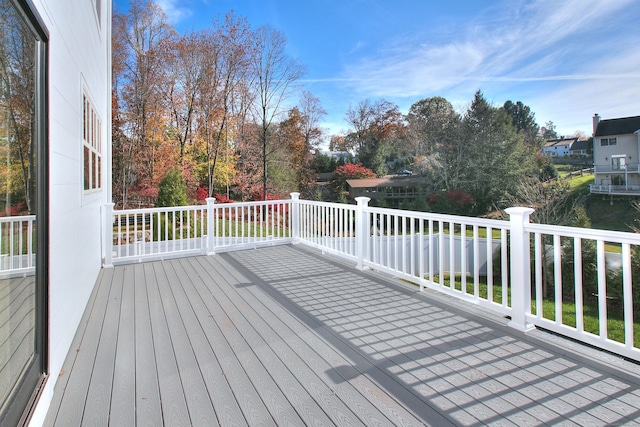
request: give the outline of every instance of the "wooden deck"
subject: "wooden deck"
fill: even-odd
[[[340,425],[344,426],[481,425],[640,425],[640,366],[536,330],[525,334],[506,327],[506,321],[468,304],[429,292],[420,293],[415,286],[371,272],[361,272],[340,261],[298,246],[278,246],[269,248],[123,266],[102,271],[58,383],[46,424],[60,426],[125,426]]]

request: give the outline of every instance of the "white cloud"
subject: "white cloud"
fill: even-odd
[[[591,63],[590,53],[599,50],[603,55],[602,62],[609,63],[607,47],[611,50],[610,40],[599,40],[593,30],[599,26],[606,25],[612,14],[622,11],[630,4],[630,0],[619,1],[577,0],[558,2],[554,0],[543,0],[535,2],[505,2],[500,8],[494,7],[475,20],[460,23],[460,28],[442,44],[418,43],[419,38],[395,42],[395,46],[382,49],[345,69],[344,79],[358,94],[379,97],[401,97],[432,96],[459,87],[478,89],[480,84],[539,81],[600,80],[621,77],[621,71],[615,67],[603,67],[596,73],[586,67]],[[631,69],[625,77],[634,77],[638,73]],[[430,33],[421,35],[423,40],[429,40]],[[584,41],[592,44],[583,45]]]
[[[160,6],[163,10],[167,16],[170,23],[173,24],[180,22],[189,17],[193,15],[193,11],[186,5],[184,0],[155,0],[156,4]]]

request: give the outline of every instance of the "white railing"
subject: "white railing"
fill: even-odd
[[[225,204],[214,204],[215,199],[211,198],[208,202],[208,230],[215,230],[207,235],[207,253],[211,254],[219,252],[289,243],[291,242],[289,214],[292,200],[279,200]]]
[[[210,254],[223,251],[257,247],[276,243],[286,243],[290,241],[289,230],[289,214],[290,200],[225,204],[215,204],[215,198],[207,199],[207,205],[161,208],[138,209],[114,211],[113,204],[106,205],[104,211],[106,226],[104,255],[104,265],[109,265],[200,254]]]
[[[601,185],[592,184],[590,187],[590,193],[611,194],[633,194],[640,195],[640,185]]]
[[[533,260],[533,280],[528,283],[532,289],[533,309],[525,313],[527,322],[640,361],[640,350],[634,342],[640,341],[640,336],[635,336],[634,329],[640,333],[640,319],[634,319],[634,309],[640,312],[640,277],[633,277],[632,262],[637,266],[640,261],[640,234],[534,224],[526,224],[524,228],[531,240],[524,243]],[[634,280],[638,288],[635,293],[633,286]],[[640,272],[640,268],[636,268],[636,273]],[[574,310],[566,310],[567,306]]]
[[[618,167],[614,167],[610,164],[594,165],[594,173],[599,174],[610,173],[608,174],[615,173],[622,173],[620,174],[629,173],[640,173],[640,165],[636,163],[637,164],[628,164]]]
[[[113,212],[111,205],[106,209],[108,244],[104,265],[199,253],[204,254],[278,244],[295,243],[307,245],[354,262],[358,269],[373,268],[417,284],[421,290],[432,289],[470,301],[511,319],[509,325],[523,331],[538,326],[640,361],[640,331],[640,322],[634,320],[634,310],[640,311],[640,294],[633,287],[633,271],[640,275],[640,235],[636,234],[534,224],[529,223],[530,208],[507,208],[510,219],[505,221],[369,207],[367,197],[359,197],[354,205],[299,200],[296,192],[290,200],[224,204],[215,204],[211,198],[206,206],[163,209],[149,209]]]
[[[0,217],[0,277],[5,277],[13,275],[32,274],[35,272],[35,243],[34,238],[36,215],[28,215],[24,216]]]

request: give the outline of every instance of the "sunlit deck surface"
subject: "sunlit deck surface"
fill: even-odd
[[[277,246],[269,248],[122,266],[103,270],[60,376],[46,425],[72,426],[185,425],[209,426],[328,425],[355,426],[480,425],[640,425],[640,366],[537,330],[524,334],[507,327],[507,320],[465,303],[370,271],[360,272],[342,261],[299,246]]]

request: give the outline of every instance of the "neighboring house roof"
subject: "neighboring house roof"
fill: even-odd
[[[635,116],[631,117],[601,120],[600,120],[597,126],[596,131],[594,136],[597,137],[611,135],[616,135],[631,134],[639,130],[640,130],[640,116]]]
[[[572,151],[576,151],[587,150],[589,147],[589,140],[578,140],[572,145],[571,149]]]
[[[347,184],[352,188],[365,188],[388,187],[415,187],[425,184],[424,179],[413,177],[414,178],[397,177],[392,177],[373,178],[365,179],[357,179],[347,180]]]
[[[564,138],[560,139],[548,140],[545,144],[545,148],[554,147],[568,146],[571,147],[573,143],[574,143],[579,140],[577,139],[579,138]]]

